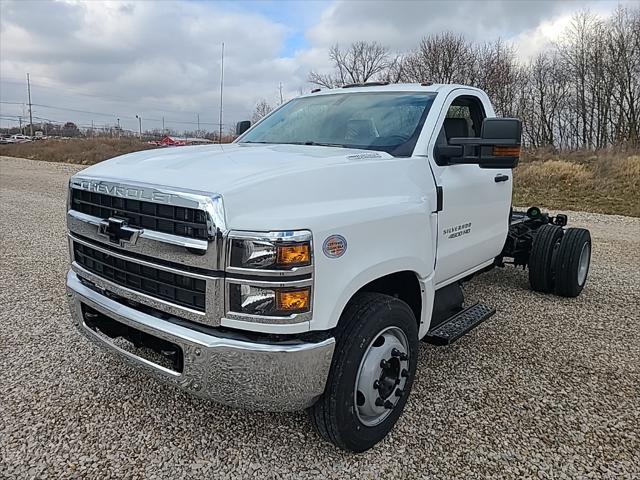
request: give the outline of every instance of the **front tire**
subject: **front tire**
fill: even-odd
[[[341,317],[336,337],[337,343],[332,364],[324,394],[308,411],[315,430],[326,440],[347,451],[362,452],[369,449],[385,437],[395,424],[402,413],[412,386],[416,369],[418,344],[416,319],[411,309],[406,303],[387,295],[366,292],[357,295],[349,304]]]

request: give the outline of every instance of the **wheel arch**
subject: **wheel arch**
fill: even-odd
[[[359,294],[365,292],[385,294],[399,299],[408,304],[415,316],[420,338],[425,334],[428,329],[433,306],[433,292],[432,275],[427,279],[422,279],[418,273],[412,270],[405,269],[403,270],[391,271],[368,278],[352,290],[349,296],[338,307],[336,326],[349,303]]]

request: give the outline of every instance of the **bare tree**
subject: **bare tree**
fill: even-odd
[[[470,42],[462,36],[449,32],[424,37],[415,50],[403,54],[391,55],[387,49],[376,43],[357,42],[346,50],[334,45],[328,54],[334,65],[334,71],[328,74],[310,73],[309,81],[316,85],[331,87],[352,83],[363,83],[371,79],[398,82],[460,83],[481,88],[487,92],[498,115],[520,117],[524,124],[523,137],[525,142],[534,147],[549,147],[559,149],[595,149],[615,147],[640,148],[640,7],[619,7],[607,18],[601,18],[586,10],[576,14],[556,45],[525,64],[518,59],[514,47],[500,40],[482,44]]]
[[[269,113],[275,108],[268,103],[263,99],[257,103],[251,118],[252,123],[255,123],[261,119]]]
[[[402,80],[410,82],[457,83],[471,84],[476,78],[476,53],[471,42],[466,41],[463,36],[445,32],[445,33],[427,36],[422,39],[418,49],[406,56],[404,60]]]
[[[337,43],[329,51],[329,57],[333,64],[333,72],[329,73],[310,72],[307,80],[311,83],[323,87],[330,88],[355,83],[364,83],[375,79],[386,71],[392,61],[388,49],[376,42],[359,41],[352,44],[346,49],[342,49]]]

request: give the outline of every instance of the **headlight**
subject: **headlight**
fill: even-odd
[[[272,316],[286,316],[299,313],[308,312],[310,309],[311,297],[311,287],[291,288],[269,288],[261,287],[245,284],[230,284],[229,297],[231,310],[235,312],[251,315]]]
[[[285,232],[232,232],[231,239],[229,266],[233,268],[264,270],[290,270],[300,267],[306,267],[312,264],[311,232],[306,231],[289,231]]]

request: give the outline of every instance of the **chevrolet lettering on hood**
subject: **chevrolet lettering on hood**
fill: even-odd
[[[152,201],[153,202],[171,204],[172,200],[175,195],[148,188],[127,186],[115,183],[83,179],[72,179],[70,187],[109,195],[124,198]]]

